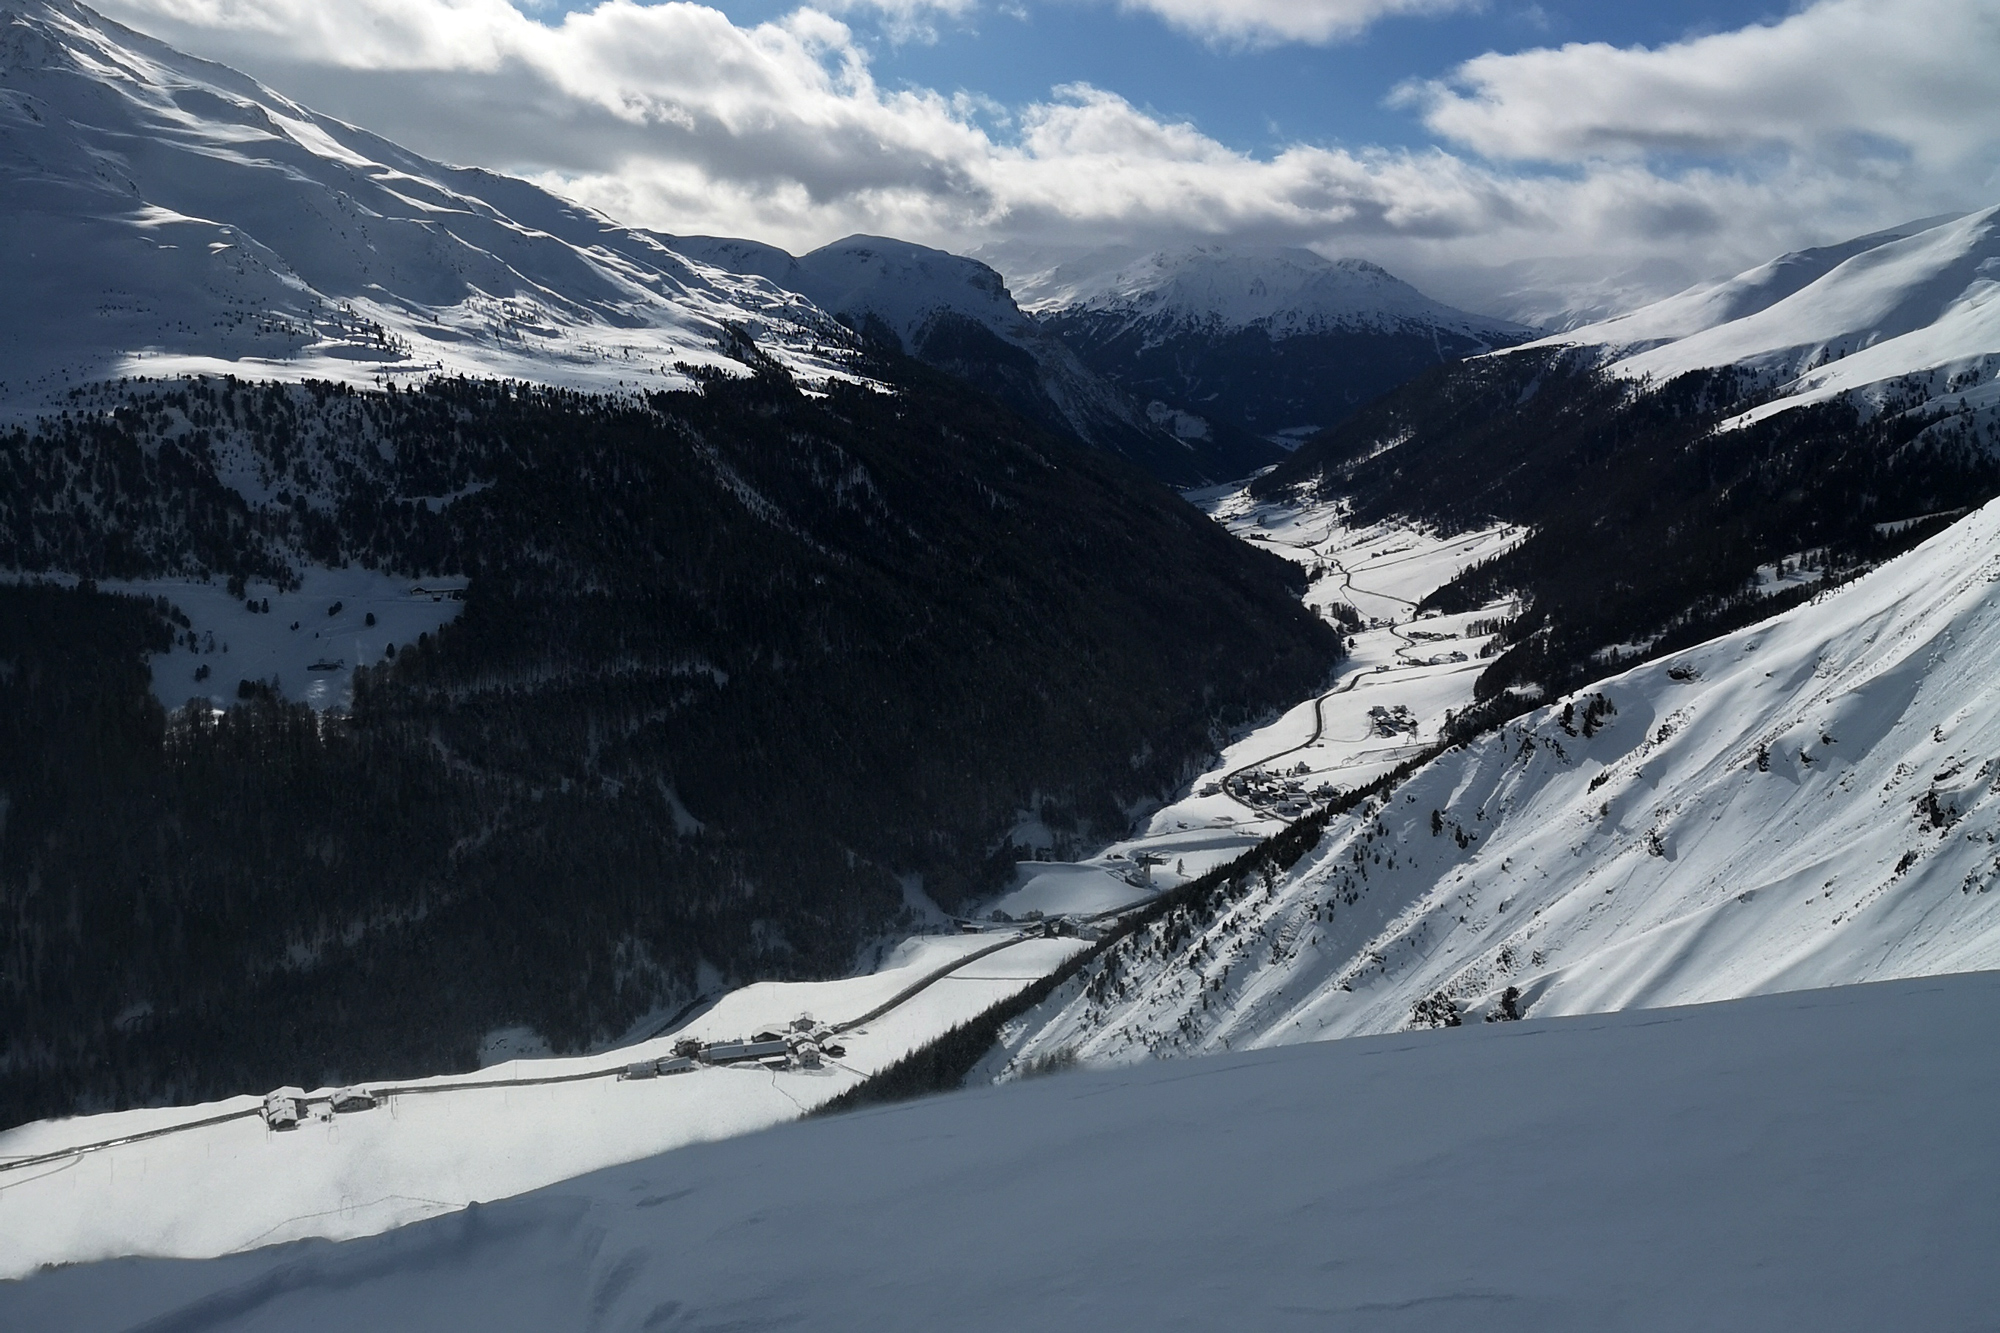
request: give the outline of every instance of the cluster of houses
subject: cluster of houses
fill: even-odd
[[[360,1087],[341,1088],[325,1094],[308,1094],[298,1087],[284,1087],[267,1094],[262,1110],[262,1117],[267,1127],[274,1130],[292,1130],[307,1120],[331,1121],[335,1116],[374,1109],[379,1104],[376,1095]]]
[[[612,1069],[505,1081],[510,1084],[531,1085],[615,1075],[622,1081],[650,1079],[690,1072],[703,1067],[754,1065],[773,1070],[818,1070],[830,1059],[844,1058],[847,1050],[836,1041],[837,1030],[803,1014],[781,1031],[760,1031],[749,1037],[708,1042],[691,1036],[675,1042],[671,1055],[633,1062]],[[331,1122],[334,1116],[375,1109],[382,1099],[393,1094],[416,1092],[443,1093],[468,1086],[445,1083],[413,1088],[378,1090],[351,1087],[311,1095],[296,1087],[283,1087],[267,1095],[260,1113],[268,1129],[290,1131],[309,1121]]]
[[[1252,769],[1231,776],[1226,782],[1230,795],[1261,813],[1287,819],[1296,819],[1310,812],[1315,802],[1330,799],[1334,793],[1330,785],[1323,782],[1309,791],[1304,778],[1310,773],[1309,766],[1301,760],[1290,772],[1274,774],[1262,769]]]
[[[676,1042],[669,1057],[629,1065],[619,1076],[626,1079],[646,1078],[688,1072],[700,1067],[754,1064],[773,1070],[816,1070],[828,1059],[839,1059],[847,1053],[835,1040],[836,1030],[807,1015],[798,1016],[786,1029],[759,1031],[750,1037],[711,1041],[689,1036]]]
[[[1418,721],[1411,709],[1403,705],[1391,707],[1373,706],[1368,712],[1376,737],[1391,738],[1401,735],[1416,735],[1419,726]]]

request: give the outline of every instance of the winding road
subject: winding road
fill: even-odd
[[[1317,745],[1324,736],[1326,724],[1323,706],[1330,698],[1353,691],[1367,678],[1380,673],[1374,668],[1356,668],[1342,683],[1314,698],[1314,730],[1305,741],[1231,770],[1221,780],[1222,792],[1240,806],[1262,817],[1270,817],[1235,793],[1232,784],[1245,774]],[[1351,606],[1354,593],[1400,604],[1414,612],[1417,603],[1406,598],[1360,586],[1354,582],[1353,573],[1342,560],[1320,553],[1315,542],[1301,542],[1260,535],[1258,539],[1270,545],[1283,545],[1311,553],[1315,558],[1326,560],[1341,577],[1341,590],[1347,594]],[[1417,643],[1401,630],[1401,622],[1391,622],[1382,627],[1401,642],[1394,652],[1398,660],[1411,667],[1423,665],[1409,660],[1406,655]],[[1319,541],[1330,540],[1330,532]],[[1355,740],[1366,740],[1366,735]]]
[[[1,1160],[0,1173],[14,1171],[253,1117],[262,1117],[261,1104],[212,1116],[84,1144]],[[391,1097],[414,1096],[486,1089],[508,1089],[542,1086],[616,1077],[627,1069],[629,1063],[622,1060],[604,1067],[540,1077],[478,1080],[426,1085],[385,1085],[365,1089],[378,1103]],[[896,1009],[926,989],[979,960],[1040,935],[1035,932],[1020,931],[964,955],[922,976],[862,1015],[832,1026],[833,1033],[847,1033]]]

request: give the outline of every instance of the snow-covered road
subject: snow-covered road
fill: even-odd
[[[512,1061],[469,1074],[404,1081],[382,1095],[377,1109],[311,1120],[284,1134],[265,1129],[260,1097],[244,1096],[199,1107],[145,1109],[32,1123],[0,1134],[0,1279],[19,1276],[41,1265],[137,1254],[202,1258],[308,1236],[351,1237],[371,1234],[683,1145],[769,1127],[822,1105],[952,1028],[1018,993],[1088,946],[1081,941],[1013,934],[914,938],[873,975],[818,983],[762,983],[738,989],[669,1034],[598,1056]],[[804,1011],[834,1022],[846,1054],[818,1070],[770,1071],[758,1066],[705,1068],[674,1077],[629,1081],[615,1077],[627,1064],[667,1057],[678,1038],[722,1041],[785,1025]]]
[[[1193,781],[1187,794],[1151,815],[1143,829],[1079,863],[1022,862],[1013,889],[988,906],[1017,917],[1029,912],[1093,914],[1190,881],[1240,855],[1310,812],[1318,789],[1351,790],[1368,784],[1435,745],[1448,712],[1469,705],[1494,623],[1514,613],[1506,600],[1462,616],[1416,615],[1418,602],[1466,568],[1505,550],[1522,536],[1516,529],[1498,528],[1446,537],[1398,524],[1349,527],[1341,504],[1254,502],[1240,486],[1190,493],[1189,498],[1238,536],[1302,565],[1312,578],[1304,602],[1324,616],[1341,604],[1366,627],[1350,634],[1352,654],[1331,686],[1227,745],[1215,770]],[[1135,887],[1133,868],[1148,861],[1152,867]]]

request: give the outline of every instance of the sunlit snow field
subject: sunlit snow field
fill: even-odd
[[[46,1265],[130,1254],[205,1257],[307,1236],[359,1237],[696,1142],[747,1132],[789,1120],[849,1089],[949,1029],[1030,985],[1086,945],[1076,940],[1024,939],[941,977],[906,1002],[840,1037],[846,1055],[817,1071],[724,1067],[630,1082],[611,1077],[519,1087],[464,1086],[602,1071],[668,1056],[676,1039],[726,1040],[785,1025],[805,1013],[833,1025],[860,1018],[921,980],[1009,936],[975,935],[912,939],[873,975],[820,983],[763,983],[738,989],[670,1032],[602,1056],[510,1061],[469,1074],[392,1081],[415,1092],[388,1097],[374,1110],[308,1120],[296,1130],[275,1134],[256,1116],[0,1174],[0,1280]],[[38,1122],[0,1133],[0,1160],[17,1159],[259,1107],[263,1098],[248,1096],[193,1107],[159,1108]]]
[[[249,1331],[821,1329],[888,1330],[1335,1329],[1367,1333],[1664,1333],[1719,1329],[1867,1332],[1989,1329],[2000,1303],[2000,1167],[1990,1123],[2000,1084],[1990,1039],[2000,980],[1990,973],[1808,992],[1707,1006],[1405,1034],[1051,1077],[705,1143],[366,1240],[293,1244],[199,1264],[133,1260],[57,1270],[0,1287],[0,1325],[12,1329]],[[213,1207],[256,1208],[255,1182]],[[666,1089],[630,1087],[631,1106]]]

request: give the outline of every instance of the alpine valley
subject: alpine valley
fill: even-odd
[[[1122,459],[848,330],[800,294],[702,263],[515,181],[437,166],[64,2],[8,11],[0,28],[7,281],[6,378],[17,423],[0,436],[4,697],[0,1119],[208,1096],[276,1082],[474,1066],[485,1034],[521,1026],[560,1050],[603,1044],[732,980],[841,974],[891,929],[999,889],[1024,819],[1068,849],[1114,837],[1204,767],[1220,736],[1320,685],[1340,655],[1336,633],[1298,603],[1296,567],[1244,546]]]
[[[1597,318],[1534,327],[1441,304],[1368,260],[1237,241],[1050,254],[1002,242],[966,255],[866,234],[811,249],[627,227],[526,181],[433,161],[65,0],[0,0],[0,1229],[0,1323],[10,1328],[1413,1328],[1982,1327],[1999,1300],[1988,1028],[2000,944],[2000,207],[1908,221]],[[1575,305],[1554,290],[1509,299],[1514,312]]]

